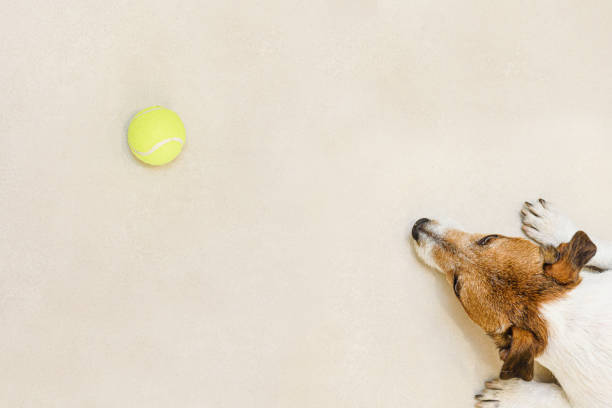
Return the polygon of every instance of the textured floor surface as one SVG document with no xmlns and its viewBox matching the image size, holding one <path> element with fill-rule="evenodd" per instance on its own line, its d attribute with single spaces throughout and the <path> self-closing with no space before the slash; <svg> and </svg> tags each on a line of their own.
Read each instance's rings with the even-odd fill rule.
<svg viewBox="0 0 612 408">
<path fill-rule="evenodd" d="M 542 196 L 562 206 L 586 230 L 611 239 L 612 148 L 612 4 L 605 2 L 369 1 L 61 1 L 4 3 L 0 23 L 0 407 L 258 407 L 471 407 L 473 395 L 500 367 L 490 341 L 467 319 L 444 280 L 417 262 L 406 238 L 410 224 L 421 216 L 454 218 L 474 231 L 520 234 L 518 211 L 523 200 Z M 161 169 L 138 164 L 128 151 L 125 134 L 131 114 L 156 103 L 178 111 L 187 128 L 187 145 L 178 160 Z"/>
</svg>

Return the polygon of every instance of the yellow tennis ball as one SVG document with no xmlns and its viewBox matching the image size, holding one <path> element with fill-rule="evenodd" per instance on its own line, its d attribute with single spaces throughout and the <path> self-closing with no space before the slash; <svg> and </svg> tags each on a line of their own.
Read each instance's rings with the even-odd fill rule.
<svg viewBox="0 0 612 408">
<path fill-rule="evenodd" d="M 142 110 L 133 117 L 130 123 L 128 131 L 128 144 L 133 154 L 140 160 L 151 165 L 162 165 L 168 163 L 177 157 L 181 151 L 186 140 L 185 131 L 182 121 L 176 113 L 170 110 L 160 106 L 154 106 Z"/>
</svg>

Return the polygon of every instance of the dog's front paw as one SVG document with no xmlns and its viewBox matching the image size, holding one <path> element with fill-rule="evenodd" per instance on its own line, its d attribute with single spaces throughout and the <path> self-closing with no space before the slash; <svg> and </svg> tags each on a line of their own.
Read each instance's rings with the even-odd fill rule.
<svg viewBox="0 0 612 408">
<path fill-rule="evenodd" d="M 569 405 L 562 390 L 555 384 L 528 382 L 519 379 L 503 380 L 498 379 L 485 382 L 485 389 L 475 396 L 477 401 L 474 407 L 481 408 L 569 408 Z"/>
<path fill-rule="evenodd" d="M 533 406 L 531 405 L 524 405 L 529 397 L 525 385 L 529 384 L 519 379 L 505 380 L 500 379 L 485 382 L 485 389 L 475 396 L 477 401 L 474 407 L 481 408 L 525 408 Z"/>
<path fill-rule="evenodd" d="M 502 407 L 502 401 L 509 401 L 513 400 L 512 391 L 513 386 L 511 384 L 514 380 L 507 381 L 499 380 L 494 380 L 485 382 L 485 388 L 479 394 L 475 395 L 476 402 L 475 407 L 480 408 L 498 408 Z M 509 394 L 511 395 L 504 395 Z"/>
<path fill-rule="evenodd" d="M 559 212 L 548 202 L 542 199 L 538 199 L 535 203 L 525 202 L 521 210 L 522 228 L 523 232 L 531 239 L 543 245 L 550 245 L 557 246 L 564 242 L 568 242 L 576 231 L 578 230 L 572 221 L 567 217 Z"/>
</svg>

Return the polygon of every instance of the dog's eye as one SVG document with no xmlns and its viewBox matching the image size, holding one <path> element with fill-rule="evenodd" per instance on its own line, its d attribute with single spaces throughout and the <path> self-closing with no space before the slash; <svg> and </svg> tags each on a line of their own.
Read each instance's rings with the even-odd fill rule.
<svg viewBox="0 0 612 408">
<path fill-rule="evenodd" d="M 477 241 L 477 244 L 481 246 L 487 245 L 491 240 L 499 237 L 499 235 L 493 234 L 492 235 L 488 235 Z"/>
<path fill-rule="evenodd" d="M 460 297 L 459 293 L 461 288 L 461 284 L 458 279 L 458 275 L 456 274 L 455 273 L 453 280 L 453 286 L 454 292 L 458 299 Z"/>
</svg>

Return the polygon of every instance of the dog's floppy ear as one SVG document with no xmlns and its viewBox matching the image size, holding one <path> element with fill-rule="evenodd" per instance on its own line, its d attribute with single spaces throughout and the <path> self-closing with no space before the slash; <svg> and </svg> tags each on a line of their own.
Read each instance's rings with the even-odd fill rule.
<svg viewBox="0 0 612 408">
<path fill-rule="evenodd" d="M 561 284 L 565 285 L 578 282 L 579 276 L 579 272 L 591 259 L 595 254 L 597 249 L 594 243 L 590 239 L 587 234 L 582 231 L 577 231 L 568 243 L 564 243 L 560 245 L 556 249 L 552 247 L 543 247 L 541 251 L 544 259 L 544 271 L 556 281 Z"/>
<path fill-rule="evenodd" d="M 537 346 L 537 342 L 533 333 L 528 330 L 513 326 L 512 329 L 512 337 L 510 347 L 505 351 L 503 356 L 504 362 L 500 374 L 501 379 L 521 378 L 526 381 L 530 381 L 533 379 L 534 367 L 534 362 Z"/>
</svg>

